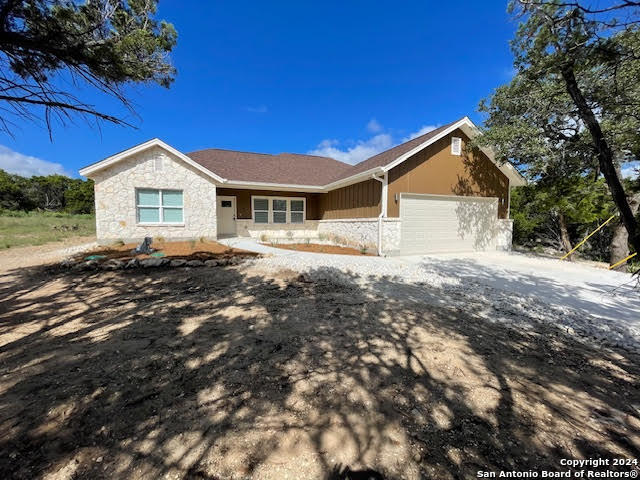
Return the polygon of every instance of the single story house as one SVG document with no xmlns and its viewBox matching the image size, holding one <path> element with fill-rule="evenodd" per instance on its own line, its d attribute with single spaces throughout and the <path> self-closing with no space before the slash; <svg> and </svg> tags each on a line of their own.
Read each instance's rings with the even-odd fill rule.
<svg viewBox="0 0 640 480">
<path fill-rule="evenodd" d="M 496 249 L 509 249 L 511 244 L 511 222 L 509 218 L 510 187 L 525 184 L 524 179 L 511 164 L 497 164 L 490 149 L 473 149 L 464 147 L 478 131 L 469 118 L 464 117 L 353 165 L 325 157 L 285 153 L 274 155 L 215 149 L 183 153 L 156 138 L 81 169 L 80 174 L 95 181 L 95 203 L 98 242 L 136 241 L 146 236 L 161 237 L 168 239 L 217 238 L 225 236 L 243 236 L 281 238 L 331 236 L 353 245 L 374 247 L 384 254 L 411 254 Z"/>
</svg>

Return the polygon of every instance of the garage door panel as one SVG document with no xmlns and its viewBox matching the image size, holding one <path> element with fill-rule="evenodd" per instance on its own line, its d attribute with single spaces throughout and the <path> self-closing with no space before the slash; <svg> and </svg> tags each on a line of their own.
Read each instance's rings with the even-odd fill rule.
<svg viewBox="0 0 640 480">
<path fill-rule="evenodd" d="M 407 254 L 485 250 L 494 249 L 497 230 L 497 215 L 498 203 L 496 198 L 461 197 L 402 194 L 400 202 L 400 214 L 402 221 L 402 229 L 401 252 Z"/>
</svg>

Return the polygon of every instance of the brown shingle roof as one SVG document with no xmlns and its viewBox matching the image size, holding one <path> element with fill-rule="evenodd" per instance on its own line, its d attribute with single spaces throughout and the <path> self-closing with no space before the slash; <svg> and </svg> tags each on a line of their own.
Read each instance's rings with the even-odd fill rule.
<svg viewBox="0 0 640 480">
<path fill-rule="evenodd" d="M 361 173 L 374 168 L 387 165 L 406 153 L 448 128 L 460 120 L 457 120 L 371 157 L 355 165 L 350 165 L 327 157 L 299 154 L 283 153 L 276 155 L 255 153 L 218 149 L 208 149 L 188 153 L 187 156 L 216 174 L 231 181 L 243 181 L 316 186 L 323 186 L 329 183 Z"/>
<path fill-rule="evenodd" d="M 231 181 L 244 181 L 315 186 L 321 186 L 327 184 L 333 178 L 352 168 L 352 166 L 327 157 L 308 155 L 285 153 L 275 155 L 216 149 L 207 149 L 193 152 L 186 154 L 190 158 L 216 174 Z"/>
</svg>

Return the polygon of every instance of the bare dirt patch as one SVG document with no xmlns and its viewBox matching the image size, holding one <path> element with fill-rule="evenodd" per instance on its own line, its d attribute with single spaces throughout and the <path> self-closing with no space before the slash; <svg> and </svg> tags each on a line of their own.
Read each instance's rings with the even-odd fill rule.
<svg viewBox="0 0 640 480">
<path fill-rule="evenodd" d="M 377 254 L 370 250 L 366 250 L 364 253 L 360 250 L 354 248 L 334 245 L 327 245 L 308 243 L 310 244 L 302 243 L 297 243 L 295 244 L 277 244 L 269 245 L 278 248 L 306 252 L 331 254 L 367 256 L 374 256 Z"/>
<path fill-rule="evenodd" d="M 0 470 L 3 478 L 93 479 L 97 478 L 274 479 L 369 478 L 346 473 L 348 469 L 389 479 L 475 479 L 477 470 L 563 470 L 560 458 L 640 457 L 640 358 L 625 351 L 592 349 L 547 325 L 524 331 L 482 321 L 459 309 L 421 303 L 422 287 L 372 277 L 366 290 L 340 272 L 326 271 L 325 280 L 308 281 L 294 273 L 259 274 L 245 267 L 180 270 L 131 270 L 93 273 L 51 272 L 37 267 L 11 272 L 12 282 L 0 283 Z M 406 289 L 398 298 L 382 297 L 375 292 Z"/>
</svg>

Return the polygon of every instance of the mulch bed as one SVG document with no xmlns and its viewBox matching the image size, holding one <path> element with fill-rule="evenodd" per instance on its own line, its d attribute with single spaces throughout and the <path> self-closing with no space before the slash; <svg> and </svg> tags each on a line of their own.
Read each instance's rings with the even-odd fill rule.
<svg viewBox="0 0 640 480">
<path fill-rule="evenodd" d="M 347 247 L 331 245 L 325 245 L 309 243 L 310 244 L 302 243 L 298 243 L 294 244 L 276 244 L 271 246 L 277 248 L 307 252 L 333 254 L 367 256 L 377 256 L 374 250 L 369 249 L 364 253 L 358 249 Z"/>
<path fill-rule="evenodd" d="M 234 256 L 256 257 L 258 254 L 244 250 L 232 248 L 214 241 L 184 241 L 168 242 L 154 241 L 151 246 L 155 251 L 154 253 L 164 254 L 162 258 L 174 259 L 197 260 L 202 260 L 217 259 Z M 102 256 L 106 260 L 115 259 L 125 261 L 135 258 L 141 260 L 155 257 L 155 255 L 139 254 L 132 254 L 138 244 L 132 243 L 105 247 L 89 252 L 84 252 L 78 256 L 84 258 L 90 255 Z"/>
<path fill-rule="evenodd" d="M 154 251 L 150 254 L 136 254 L 135 249 L 137 245 L 133 243 L 99 248 L 88 252 L 83 252 L 61 262 L 59 266 L 64 269 L 81 270 L 110 270 L 155 267 L 197 267 L 206 266 L 210 267 L 234 265 L 238 264 L 249 258 L 253 258 L 260 255 L 253 252 L 232 248 L 213 241 L 199 241 L 155 242 L 151 245 Z"/>
</svg>

